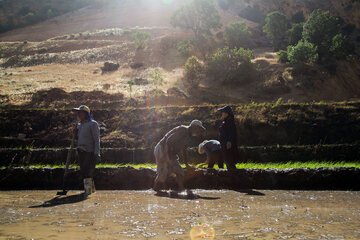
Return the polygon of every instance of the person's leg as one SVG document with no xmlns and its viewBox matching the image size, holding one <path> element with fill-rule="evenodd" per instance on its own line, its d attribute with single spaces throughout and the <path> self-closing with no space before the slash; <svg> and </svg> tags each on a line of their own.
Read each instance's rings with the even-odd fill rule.
<svg viewBox="0 0 360 240">
<path fill-rule="evenodd" d="M 233 155 L 231 149 L 226 149 L 226 145 L 222 146 L 222 153 L 223 159 L 226 164 L 228 170 L 230 169 L 234 169 L 236 168 L 234 163 L 233 160 Z"/>
<path fill-rule="evenodd" d="M 216 151 L 214 153 L 215 162 L 217 162 L 217 164 L 219 168 L 219 169 L 223 169 L 224 167 L 224 163 L 222 154 L 220 150 Z"/>
<path fill-rule="evenodd" d="M 227 160 L 228 158 L 227 167 L 229 169 L 236 169 L 236 164 L 235 166 L 236 158 L 236 152 L 234 148 L 230 148 L 232 149 L 227 150 L 228 155 Z"/>
<path fill-rule="evenodd" d="M 85 192 L 86 195 L 90 195 L 92 191 L 92 188 L 93 180 L 91 177 L 91 163 L 93 158 L 93 154 L 91 153 L 86 152 L 82 151 L 79 151 L 79 155 L 80 169 L 82 176 L 84 184 L 84 188 Z"/>
<path fill-rule="evenodd" d="M 175 157 L 174 155 L 172 159 L 170 159 L 170 163 L 168 163 L 172 166 L 169 166 L 170 171 L 169 174 L 174 173 L 176 174 L 176 176 L 175 180 L 178 186 L 178 190 L 181 191 L 185 190 L 184 189 L 184 171 L 179 162 L 179 160 L 177 156 L 175 160 L 174 157 Z"/>
<path fill-rule="evenodd" d="M 91 178 L 91 183 L 92 181 L 91 186 L 92 184 L 91 188 L 91 192 L 94 193 L 96 190 L 94 181 L 94 177 L 96 164 L 96 159 L 93 153 L 89 153 L 89 178 Z"/>
<path fill-rule="evenodd" d="M 214 153 L 211 153 L 207 155 L 208 167 L 206 168 L 211 169 L 212 169 L 215 163 L 216 158 L 215 157 Z"/>
<path fill-rule="evenodd" d="M 82 175 L 82 180 L 83 180 L 87 177 L 86 174 L 86 159 L 85 152 L 81 151 L 78 151 L 79 162 L 81 177 Z"/>
<path fill-rule="evenodd" d="M 155 179 L 154 184 L 153 190 L 158 191 L 165 189 L 166 185 L 165 183 L 167 178 L 169 174 L 169 170 L 167 153 L 164 152 L 164 149 L 162 144 L 157 144 L 154 150 L 155 160 L 156 158 L 157 170 L 157 175 Z"/>
</svg>

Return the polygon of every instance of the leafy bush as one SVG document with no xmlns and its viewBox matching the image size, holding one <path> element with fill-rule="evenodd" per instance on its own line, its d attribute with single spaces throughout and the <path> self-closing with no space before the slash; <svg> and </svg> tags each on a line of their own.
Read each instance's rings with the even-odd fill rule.
<svg viewBox="0 0 360 240">
<path fill-rule="evenodd" d="M 286 47 L 286 34 L 288 27 L 288 21 L 285 15 L 281 13 L 276 11 L 271 13 L 266 16 L 265 20 L 266 24 L 264 25 L 263 30 L 269 38 L 275 50 L 276 51 L 285 47 Z"/>
<path fill-rule="evenodd" d="M 207 56 L 206 75 L 209 77 L 215 78 L 224 83 L 230 83 L 236 81 L 242 83 L 246 83 L 250 80 L 252 72 L 255 68 L 251 61 L 253 57 L 253 52 L 250 50 L 246 50 L 242 48 L 238 48 L 230 49 L 227 47 L 219 50 L 211 56 Z"/>
<path fill-rule="evenodd" d="M 151 38 L 151 34 L 149 32 L 145 32 L 137 31 L 131 35 L 131 40 L 134 41 L 137 49 L 145 49 L 147 46 L 148 42 Z"/>
<path fill-rule="evenodd" d="M 347 37 L 341 34 L 336 34 L 332 40 L 332 44 L 331 45 L 330 50 L 334 57 L 338 59 L 346 59 L 354 50 L 354 45 L 350 43 Z"/>
<path fill-rule="evenodd" d="M 307 41 L 317 46 L 319 58 L 320 61 L 331 58 L 331 54 L 329 50 L 332 44 L 333 39 L 340 31 L 340 27 L 338 19 L 332 16 L 328 11 L 324 12 L 319 9 L 312 12 L 307 21 L 304 25 L 303 32 L 303 38 Z"/>
<path fill-rule="evenodd" d="M 198 87 L 199 83 L 200 83 L 201 77 L 202 74 L 204 69 L 202 64 L 196 56 L 191 56 L 193 57 L 189 57 L 186 62 L 184 68 L 184 82 L 192 87 Z"/>
<path fill-rule="evenodd" d="M 304 23 L 295 23 L 297 24 L 293 24 L 291 28 L 288 31 L 288 40 L 290 45 L 296 45 L 302 38 L 303 27 Z"/>
<path fill-rule="evenodd" d="M 192 51 L 194 46 L 193 45 L 191 41 L 187 40 L 187 41 L 180 42 L 177 46 L 177 49 L 180 54 L 181 55 L 186 57 L 190 55 Z"/>
<path fill-rule="evenodd" d="M 283 50 L 281 50 L 277 53 L 278 57 L 278 58 L 281 63 L 285 63 L 288 62 L 288 56 L 287 51 Z"/>
<path fill-rule="evenodd" d="M 225 30 L 224 38 L 227 44 L 230 48 L 239 47 L 243 47 L 243 46 L 248 44 L 248 41 L 251 36 L 251 32 L 249 30 L 245 22 L 243 21 L 238 21 L 240 22 L 235 22 L 228 24 Z"/>
<path fill-rule="evenodd" d="M 288 46 L 287 53 L 287 57 L 290 62 L 290 63 L 294 64 L 301 63 L 313 63 L 317 60 L 318 56 L 317 51 L 317 47 L 315 46 L 311 43 L 304 40 L 302 40 L 295 46 Z"/>
</svg>

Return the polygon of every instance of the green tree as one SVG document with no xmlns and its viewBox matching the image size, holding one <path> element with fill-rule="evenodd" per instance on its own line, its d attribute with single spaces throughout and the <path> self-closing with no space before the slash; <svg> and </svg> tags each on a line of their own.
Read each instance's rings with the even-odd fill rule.
<svg viewBox="0 0 360 240">
<path fill-rule="evenodd" d="M 206 74 L 209 77 L 214 78 L 224 83 L 230 83 L 236 81 L 240 83 L 246 83 L 250 79 L 250 75 L 253 71 L 255 69 L 253 64 L 250 62 L 253 57 L 253 52 L 250 50 L 246 50 L 242 48 L 236 49 L 238 48 L 231 49 L 226 47 L 219 50 L 212 55 L 207 57 Z"/>
<path fill-rule="evenodd" d="M 151 34 L 149 32 L 145 32 L 137 31 L 131 35 L 131 38 L 135 43 L 137 49 L 145 49 L 147 46 L 148 42 L 151 38 Z"/>
<path fill-rule="evenodd" d="M 187 59 L 187 60 L 184 67 L 184 77 L 185 75 L 184 82 L 191 86 L 192 87 L 198 87 L 199 84 L 201 79 L 201 75 L 203 72 L 203 65 L 200 61 L 196 56 L 192 56 Z"/>
<path fill-rule="evenodd" d="M 330 50 L 334 57 L 338 59 L 346 59 L 354 50 L 354 45 L 350 43 L 347 37 L 341 34 L 336 34 L 332 40 L 332 44 L 330 48 Z"/>
<path fill-rule="evenodd" d="M 228 24 L 225 30 L 224 38 L 227 44 L 230 48 L 239 47 L 243 47 L 243 46 L 248 44 L 248 41 L 251 36 L 252 35 L 244 21 L 237 21 L 239 22 L 235 22 Z"/>
<path fill-rule="evenodd" d="M 172 26 L 177 27 L 188 30 L 191 30 L 194 34 L 196 38 L 200 37 L 204 34 L 211 35 L 211 30 L 215 30 L 221 28 L 220 16 L 212 0 L 191 0 L 185 4 L 172 15 L 170 22 Z"/>
<path fill-rule="evenodd" d="M 296 46 L 288 46 L 287 53 L 287 57 L 290 62 L 290 63 L 294 64 L 301 63 L 313 63 L 317 61 L 318 56 L 317 51 L 317 47 L 313 44 L 304 40 L 300 40 Z"/>
<path fill-rule="evenodd" d="M 303 27 L 304 23 L 295 23 L 297 24 L 292 24 L 292 26 L 288 31 L 288 41 L 290 45 L 296 45 L 302 38 Z"/>
<path fill-rule="evenodd" d="M 319 60 L 322 62 L 327 59 L 331 59 L 331 54 L 329 50 L 332 44 L 333 38 L 340 32 L 341 28 L 337 18 L 332 16 L 328 11 L 324 12 L 319 9 L 317 9 L 310 14 L 309 18 L 304 25 L 303 30 L 303 38 L 307 41 L 317 46 L 319 56 Z"/>
<path fill-rule="evenodd" d="M 275 11 L 267 15 L 265 19 L 266 24 L 264 25 L 263 30 L 270 39 L 273 46 L 276 52 L 277 51 L 285 47 L 286 45 L 286 34 L 288 27 L 288 21 L 285 15 L 279 12 Z"/>
</svg>

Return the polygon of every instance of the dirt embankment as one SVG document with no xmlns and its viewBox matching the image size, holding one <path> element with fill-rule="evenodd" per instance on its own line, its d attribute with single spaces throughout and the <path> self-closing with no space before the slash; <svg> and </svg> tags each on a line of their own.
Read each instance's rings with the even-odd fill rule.
<svg viewBox="0 0 360 240">
<path fill-rule="evenodd" d="M 233 105 L 238 132 L 239 144 L 248 146 L 277 145 L 294 145 L 356 143 L 359 139 L 360 131 L 360 102 L 343 102 L 342 103 L 284 104 L 265 104 Z M 138 108 L 129 108 L 122 110 L 93 110 L 93 116 L 100 123 L 102 147 L 119 148 L 151 148 L 170 129 L 181 124 L 189 124 L 194 118 L 203 121 L 207 129 L 205 139 L 218 139 L 219 114 L 215 110 L 220 106 L 214 105 L 212 106 L 175 107 Z M 66 147 L 70 145 L 71 132 L 75 122 L 75 115 L 68 110 L 0 110 L 0 143 L 2 147 L 17 147 L 21 146 L 46 147 Z M 196 146 L 203 139 L 197 138 L 189 146 Z"/>
<path fill-rule="evenodd" d="M 198 169 L 186 172 L 185 177 L 185 187 L 191 189 L 286 189 L 309 190 L 359 190 L 360 173 L 360 169 L 352 168 L 332 168 L 300 169 L 272 170 L 270 169 L 266 170 L 252 169 L 229 171 L 222 170 L 216 171 L 217 170 L 210 171 Z M 60 189 L 62 186 L 62 180 L 64 169 L 0 169 L 0 190 L 41 189 Z M 156 173 L 154 169 L 136 169 L 129 167 L 127 168 L 108 169 L 110 168 L 97 169 L 94 177 L 96 184 L 97 190 L 130 190 L 151 189 Z M 79 172 L 80 171 L 70 170 L 68 177 L 67 185 L 69 189 L 82 189 L 82 185 Z M 175 188 L 174 183 L 171 179 L 168 187 Z"/>
</svg>

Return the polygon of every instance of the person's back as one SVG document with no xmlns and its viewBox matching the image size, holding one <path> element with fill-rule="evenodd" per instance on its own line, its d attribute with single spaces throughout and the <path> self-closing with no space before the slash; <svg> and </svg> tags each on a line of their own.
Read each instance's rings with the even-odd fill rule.
<svg viewBox="0 0 360 240">
<path fill-rule="evenodd" d="M 208 168 L 213 168 L 214 164 L 217 163 L 219 168 L 223 168 L 223 162 L 224 162 L 222 157 L 221 146 L 220 142 L 216 140 L 206 140 L 200 144 L 198 150 L 199 154 L 204 154 L 205 152 L 207 156 L 207 160 Z"/>
</svg>

